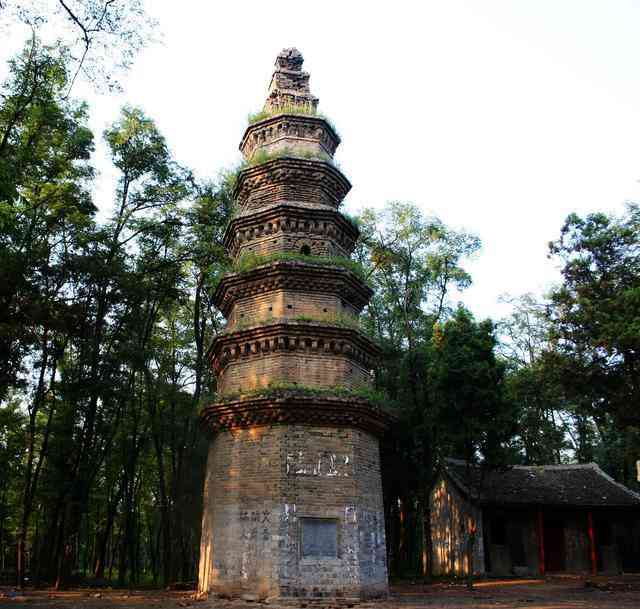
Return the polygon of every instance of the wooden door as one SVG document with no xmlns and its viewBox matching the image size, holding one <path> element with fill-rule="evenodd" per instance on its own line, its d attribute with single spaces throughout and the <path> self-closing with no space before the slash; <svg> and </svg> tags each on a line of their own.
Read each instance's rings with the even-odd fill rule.
<svg viewBox="0 0 640 609">
<path fill-rule="evenodd" d="M 556 572 L 565 570 L 565 550 L 564 523 L 562 520 L 550 519 L 545 519 L 544 524 L 545 572 Z"/>
</svg>

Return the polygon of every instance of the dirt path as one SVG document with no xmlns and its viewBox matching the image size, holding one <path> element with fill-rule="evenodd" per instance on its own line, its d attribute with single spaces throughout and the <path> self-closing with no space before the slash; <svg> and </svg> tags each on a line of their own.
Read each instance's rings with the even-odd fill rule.
<svg viewBox="0 0 640 609">
<path fill-rule="evenodd" d="M 354 609 L 415 609 L 427 607 L 439 607 L 450 609 L 640 609 L 640 576 L 623 576 L 610 578 L 557 577 L 533 580 L 492 580 L 477 583 L 473 591 L 467 591 L 464 585 L 441 583 L 428 586 L 406 584 L 393 586 L 390 598 L 384 602 L 358 603 Z M 195 600 L 193 593 L 185 592 L 138 591 L 130 592 L 107 590 L 77 590 L 62 592 L 52 592 L 44 590 L 28 591 L 21 595 L 7 588 L 0 589 L 0 608 L 11 607 L 17 609 L 177 609 L 187 607 L 195 609 L 288 609 L 345 609 L 351 605 L 343 601 L 339 604 L 327 602 L 292 601 L 283 606 L 276 602 L 266 603 L 219 599 Z"/>
</svg>

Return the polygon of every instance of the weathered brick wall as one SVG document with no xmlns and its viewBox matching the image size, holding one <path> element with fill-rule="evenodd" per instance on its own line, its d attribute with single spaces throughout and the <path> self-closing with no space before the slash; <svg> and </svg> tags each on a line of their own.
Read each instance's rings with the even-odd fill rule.
<svg viewBox="0 0 640 609">
<path fill-rule="evenodd" d="M 450 575 L 463 576 L 468 573 L 468 564 L 465 548 L 465 531 L 470 520 L 477 526 L 473 560 L 473 572 L 479 574 L 484 573 L 483 527 L 482 512 L 470 504 L 445 477 L 441 477 L 430 494 L 432 540 L 433 546 L 433 575 Z"/>
<path fill-rule="evenodd" d="M 370 384 L 371 378 L 370 372 L 345 355 L 335 355 L 320 353 L 273 352 L 273 353 L 245 357 L 229 362 L 218 377 L 218 389 L 221 394 L 234 393 L 241 390 L 248 391 L 261 387 L 266 387 L 271 381 L 284 381 L 317 387 L 327 387 L 336 386 L 354 388 Z"/>
<path fill-rule="evenodd" d="M 286 252 L 316 256 L 341 257 L 348 257 L 350 252 L 343 248 L 339 243 L 325 236 L 317 236 L 307 233 L 280 233 L 274 236 L 259 238 L 242 244 L 238 250 L 238 254 L 249 253 L 264 256 L 278 252 Z M 305 246 L 310 249 L 303 252 Z"/>
<path fill-rule="evenodd" d="M 246 131 L 241 143 L 240 148 L 246 159 L 251 159 L 257 150 L 263 150 L 270 153 L 280 150 L 290 151 L 295 148 L 296 153 L 304 156 L 310 154 L 333 156 L 339 140 L 333 130 L 324 119 L 312 116 L 285 114 L 249 126 Z"/>
<path fill-rule="evenodd" d="M 378 440 L 364 431 L 295 425 L 252 428 L 218 434 L 211 443 L 206 483 L 200 574 L 201 589 L 233 594 L 246 591 L 263 596 L 376 596 L 386 593 L 387 581 L 382 496 Z M 336 558 L 302 558 L 301 553 L 301 518 L 334 518 L 338 525 L 339 552 Z"/>
<path fill-rule="evenodd" d="M 337 209 L 352 186 L 341 171 L 328 162 L 307 160 L 285 157 L 269 161 L 244 170 L 239 176 L 235 192 L 235 197 L 238 205 L 243 211 L 255 210 L 287 201 L 331 207 Z"/>
<path fill-rule="evenodd" d="M 275 318 L 284 318 L 309 317 L 316 319 L 330 319 L 332 315 L 336 317 L 349 316 L 356 316 L 357 312 L 353 307 L 335 294 L 321 293 L 307 293 L 290 290 L 274 290 L 274 291 L 250 297 L 238 299 L 233 308 L 229 320 L 230 327 L 238 323 L 242 324 L 257 323 Z"/>
<path fill-rule="evenodd" d="M 237 218 L 231 226 L 231 230 L 225 237 L 227 245 L 232 256 L 248 251 L 270 250 L 274 244 L 281 244 L 288 251 L 300 253 L 300 248 L 294 250 L 295 245 L 302 239 L 307 239 L 316 244 L 314 255 L 340 255 L 348 256 L 353 251 L 357 234 L 356 229 L 337 212 L 326 208 L 311 207 L 298 203 L 289 202 L 280 206 L 274 206 L 261 210 L 259 214 Z"/>
</svg>

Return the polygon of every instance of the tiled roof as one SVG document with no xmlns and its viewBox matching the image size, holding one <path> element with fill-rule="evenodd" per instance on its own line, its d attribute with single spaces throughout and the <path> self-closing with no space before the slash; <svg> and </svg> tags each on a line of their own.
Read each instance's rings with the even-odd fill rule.
<svg viewBox="0 0 640 609">
<path fill-rule="evenodd" d="M 499 469 L 488 470 L 477 465 L 468 466 L 463 460 L 446 459 L 445 469 L 451 479 L 464 492 L 485 505 L 540 505 L 602 507 L 635 507 L 640 509 L 640 496 L 624 486 L 616 482 L 601 470 L 597 464 L 528 466 L 515 466 Z"/>
</svg>

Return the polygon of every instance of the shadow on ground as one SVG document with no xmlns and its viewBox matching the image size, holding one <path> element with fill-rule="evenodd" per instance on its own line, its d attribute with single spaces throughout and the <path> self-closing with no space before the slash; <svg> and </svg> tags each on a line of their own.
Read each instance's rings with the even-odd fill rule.
<svg viewBox="0 0 640 609">
<path fill-rule="evenodd" d="M 352 607 L 359 609 L 415 609 L 424 607 L 497 609 L 640 609 L 640 574 L 612 577 L 551 576 L 544 579 L 492 580 L 477 582 L 472 591 L 467 590 L 464 584 L 440 582 L 430 585 L 405 583 L 392 586 L 390 598 L 385 601 L 358 603 L 297 600 L 282 604 L 275 600 L 267 603 L 220 599 L 197 600 L 191 592 L 98 590 L 72 590 L 61 592 L 45 590 L 26 590 L 21 592 L 8 588 L 0 588 L 0 607 L 43 609 L 171 609 L 185 607 L 196 609 L 244 609 L 275 608 L 341 609 Z"/>
</svg>

